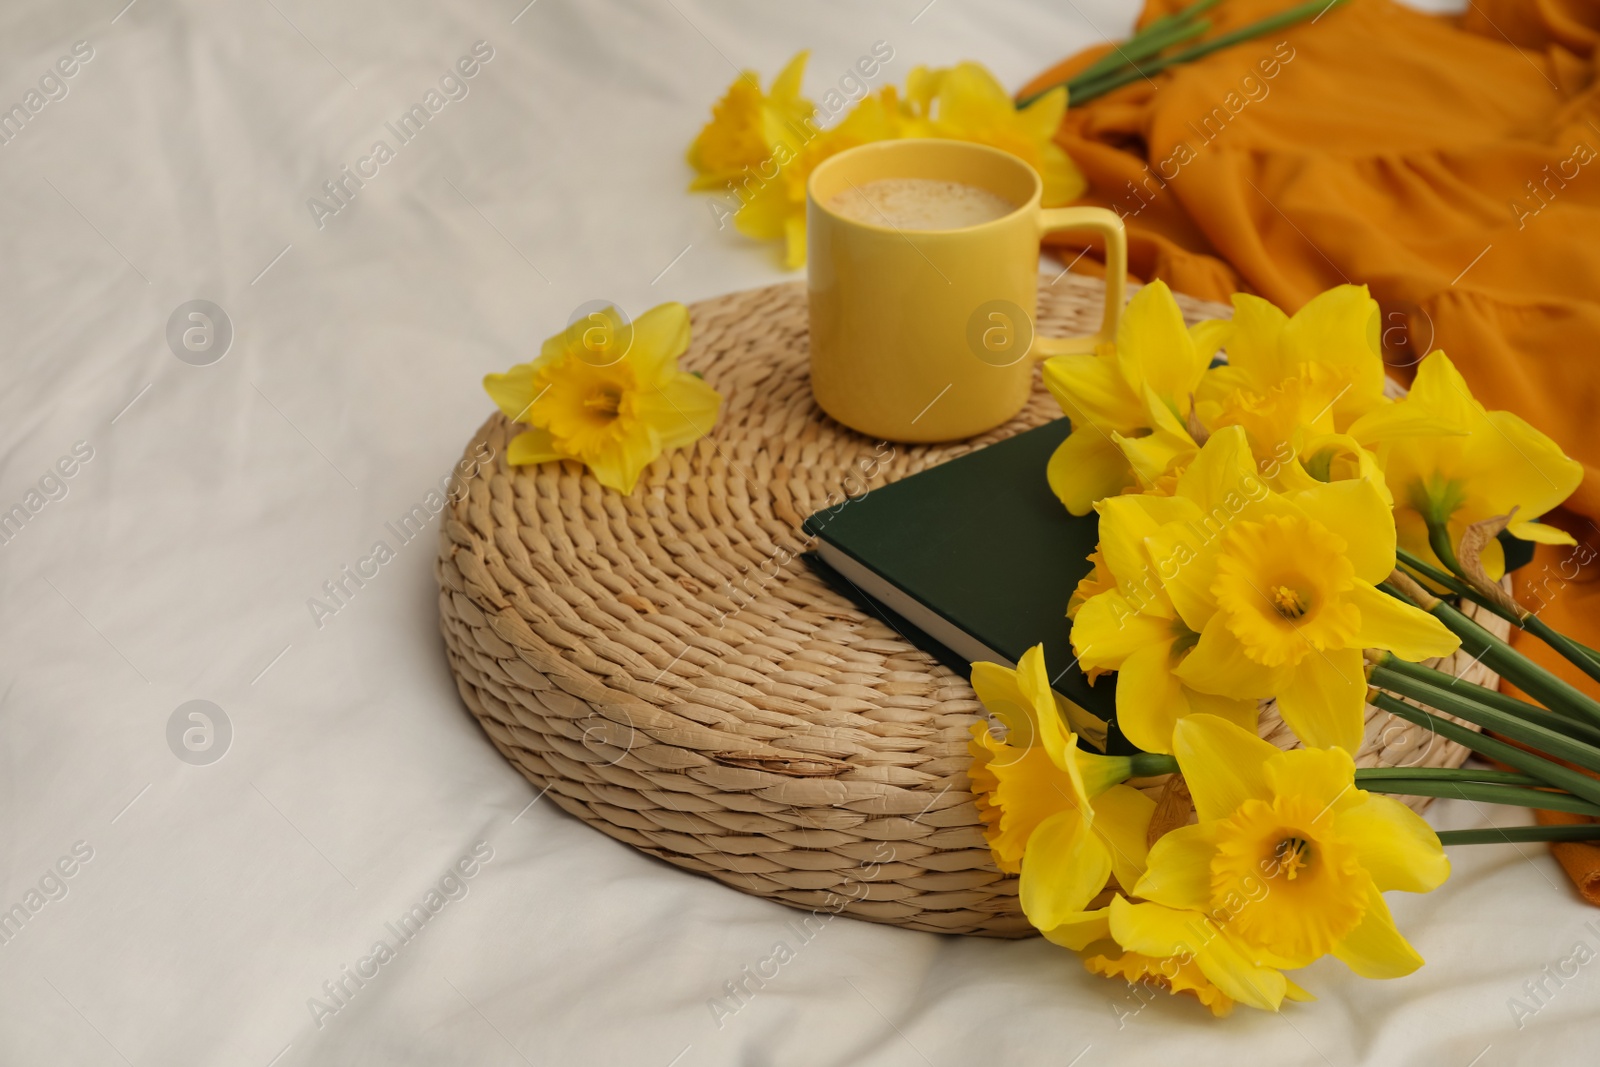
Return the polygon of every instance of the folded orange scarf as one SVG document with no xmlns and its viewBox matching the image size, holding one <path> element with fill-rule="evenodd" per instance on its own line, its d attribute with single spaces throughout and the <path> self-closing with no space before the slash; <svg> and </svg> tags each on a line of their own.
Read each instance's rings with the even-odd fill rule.
<svg viewBox="0 0 1600 1067">
<path fill-rule="evenodd" d="M 1090 179 L 1089 201 L 1117 210 L 1128 226 L 1131 273 L 1201 297 L 1225 301 L 1234 291 L 1256 292 L 1291 312 L 1321 290 L 1346 282 L 1366 283 L 1382 307 L 1385 358 L 1401 381 L 1431 349 L 1444 349 L 1487 405 L 1514 411 L 1544 431 L 1585 466 L 1585 480 L 1566 507 L 1546 519 L 1574 534 L 1579 547 L 1545 546 L 1517 576 L 1519 597 L 1560 631 L 1600 646 L 1600 258 L 1600 86 L 1593 66 L 1600 35 L 1600 0 L 1474 0 L 1463 17 L 1428 16 L 1385 0 L 1351 0 L 1309 23 L 1235 46 L 1070 110 L 1056 138 Z M 1600 845 L 1558 843 L 1553 849 L 1586 898 L 1600 905 Z M 1207 13 L 1217 34 L 1284 9 L 1287 0 L 1227 0 Z M 1517 644 L 1529 656 L 1600 697 L 1599 687 L 1530 638 Z M 1038 77 L 1022 94 L 1059 82 L 1104 54 L 1109 46 L 1082 52 Z M 1190 0 L 1148 0 L 1141 23 L 1185 6 Z"/>
</svg>

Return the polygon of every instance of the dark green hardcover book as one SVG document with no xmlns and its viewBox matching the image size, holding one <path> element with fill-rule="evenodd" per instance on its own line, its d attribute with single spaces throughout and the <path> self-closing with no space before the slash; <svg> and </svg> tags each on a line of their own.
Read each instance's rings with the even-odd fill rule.
<svg viewBox="0 0 1600 1067">
<path fill-rule="evenodd" d="M 969 662 L 986 660 L 1013 665 L 1029 647 L 1042 643 L 1054 690 L 1100 718 L 1113 720 L 1114 678 L 1103 677 L 1091 688 L 1071 648 L 1066 610 L 1075 585 L 1092 569 L 1087 558 L 1098 543 L 1098 516 L 1072 517 L 1052 493 L 1046 479 L 1047 461 L 1071 428 L 1065 417 L 890 484 L 807 518 L 803 529 L 818 539 L 814 552 L 833 574 L 820 574 L 898 628 L 907 623 L 922 633 L 905 635 L 920 646 L 929 638 L 949 653 L 931 652 L 964 676 Z"/>
</svg>

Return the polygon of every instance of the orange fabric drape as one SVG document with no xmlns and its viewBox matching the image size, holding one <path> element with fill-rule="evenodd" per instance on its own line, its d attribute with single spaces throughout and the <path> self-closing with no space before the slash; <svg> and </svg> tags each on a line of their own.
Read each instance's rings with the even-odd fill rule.
<svg viewBox="0 0 1600 1067">
<path fill-rule="evenodd" d="M 1550 435 L 1585 468 L 1585 480 L 1564 509 L 1548 518 L 1576 536 L 1579 549 L 1543 547 L 1517 578 L 1519 596 L 1560 631 L 1600 646 L 1600 266 L 1600 85 L 1594 67 L 1600 35 L 1600 0 L 1475 0 L 1462 16 L 1429 16 L 1385 0 L 1351 0 L 1310 22 L 1246 42 L 1069 110 L 1057 138 L 1092 183 L 1087 201 L 1117 210 L 1128 226 L 1131 273 L 1197 296 L 1224 301 L 1235 291 L 1255 292 L 1292 312 L 1323 289 L 1348 281 L 1367 284 L 1382 308 L 1386 360 L 1401 381 L 1428 350 L 1444 349 L 1488 407 L 1513 410 Z M 1600 905 L 1600 846 L 1562 843 L 1554 850 L 1586 897 Z M 1284 9 L 1288 0 L 1228 0 L 1207 12 L 1216 34 Z M 1060 63 L 1023 89 L 1024 94 L 1060 81 L 1108 51 L 1100 46 Z M 1598 696 L 1599 688 L 1534 639 L 1517 647 Z M 1185 6 L 1188 0 L 1148 0 L 1141 23 Z"/>
</svg>

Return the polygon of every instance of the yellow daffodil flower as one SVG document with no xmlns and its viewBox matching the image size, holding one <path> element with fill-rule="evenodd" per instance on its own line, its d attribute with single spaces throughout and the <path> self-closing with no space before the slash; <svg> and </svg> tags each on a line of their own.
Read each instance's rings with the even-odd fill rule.
<svg viewBox="0 0 1600 1067">
<path fill-rule="evenodd" d="M 713 116 L 689 147 L 686 159 L 696 172 L 690 190 L 718 189 L 745 178 L 747 171 L 757 171 L 770 161 L 781 143 L 792 146 L 816 110 L 815 105 L 801 94 L 801 82 L 809 53 L 802 51 L 796 54 L 776 77 L 769 91 L 762 91 L 757 74 L 745 70 L 731 84 L 722 99 L 713 105 Z"/>
<path fill-rule="evenodd" d="M 669 302 L 646 312 L 629 325 L 613 307 L 592 314 L 545 341 L 536 360 L 484 378 L 485 389 L 507 418 L 530 427 L 511 441 L 506 459 L 516 466 L 573 458 L 587 465 L 601 484 L 625 494 L 631 493 L 643 469 L 666 450 L 682 447 L 708 434 L 717 418 L 721 397 L 700 378 L 678 369 L 678 359 L 690 343 L 690 322 L 685 306 Z"/>
<path fill-rule="evenodd" d="M 1065 86 L 1047 93 L 1024 108 L 1018 109 L 1010 96 L 987 69 L 977 63 L 963 62 L 952 68 L 935 69 L 919 66 L 907 76 L 906 109 L 912 120 L 902 135 L 916 137 L 935 137 L 971 141 L 1004 150 L 1028 162 L 1042 176 L 1044 206 L 1068 204 L 1085 194 L 1088 183 L 1071 159 L 1054 141 L 1069 102 Z"/>
<path fill-rule="evenodd" d="M 1177 613 L 1144 542 L 1159 530 L 1163 516 L 1176 520 L 1188 514 L 1189 504 L 1179 498 L 1123 496 L 1102 499 L 1096 506 L 1100 516 L 1100 558 L 1111 585 L 1086 600 L 1076 613 L 1070 636 L 1080 664 L 1092 678 L 1106 671 L 1117 671 L 1116 705 L 1119 728 L 1134 745 L 1148 752 L 1170 753 L 1173 726 L 1180 717 L 1200 711 L 1217 715 L 1253 730 L 1258 718 L 1258 700 L 1196 691 L 1184 683 L 1175 672 L 1201 638 Z"/>
<path fill-rule="evenodd" d="M 1316 484 L 1355 479 L 1364 479 L 1370 482 L 1388 504 L 1393 505 L 1393 498 L 1375 453 L 1350 434 L 1326 433 L 1302 437 L 1297 456 L 1281 465 L 1271 465 L 1262 473 L 1274 475 L 1269 479 L 1280 491 L 1289 492 L 1315 488 Z"/>
<path fill-rule="evenodd" d="M 1362 649 L 1382 647 L 1409 661 L 1450 654 L 1460 643 L 1437 619 L 1376 589 L 1395 566 L 1395 526 L 1389 507 L 1379 490 L 1367 480 L 1342 480 L 1280 495 L 1262 482 L 1242 427 L 1227 427 L 1214 434 L 1179 478 L 1174 497 L 1125 497 L 1159 525 L 1142 538 L 1150 561 L 1182 624 L 1199 637 L 1171 673 L 1190 690 L 1234 698 L 1276 697 L 1280 714 L 1305 744 L 1358 751 L 1362 740 L 1366 682 Z M 1084 606 L 1075 627 L 1083 627 Z"/>
<path fill-rule="evenodd" d="M 1463 378 L 1442 351 L 1424 358 L 1408 396 L 1388 410 L 1375 411 L 1353 426 L 1351 431 L 1386 435 L 1378 455 L 1395 500 L 1395 518 L 1403 548 L 1430 562 L 1441 562 L 1430 544 L 1429 525 L 1437 526 L 1453 551 L 1468 525 L 1516 510 L 1507 532 L 1522 540 L 1551 544 L 1576 544 L 1568 533 L 1535 520 L 1563 502 L 1582 481 L 1582 464 L 1566 456 L 1555 442 L 1519 417 L 1507 411 L 1489 411 L 1473 397 Z M 1462 426 L 1463 434 L 1403 435 L 1390 433 L 1391 423 L 1402 420 Z M 1504 553 L 1498 540 L 1489 540 L 1480 559 L 1491 580 L 1504 573 Z"/>
<path fill-rule="evenodd" d="M 1291 317 L 1264 299 L 1246 294 L 1234 295 L 1233 332 L 1227 343 L 1228 363 L 1208 371 L 1196 398 L 1208 428 L 1250 421 L 1252 441 L 1265 459 L 1300 426 L 1322 433 L 1343 432 L 1355 419 L 1384 403 L 1384 370 L 1379 347 L 1379 308 L 1365 286 L 1341 285 L 1317 295 Z M 1217 421 L 1231 410 L 1233 419 Z"/>
<path fill-rule="evenodd" d="M 1086 910 L 1114 874 L 1121 884 L 1130 884 L 1142 875 L 1147 847 L 1145 838 L 1155 802 L 1122 783 L 1131 773 L 1130 758 L 1103 756 L 1079 749 L 1078 738 L 1063 713 L 1087 728 L 1097 722 L 1057 697 L 1050 688 L 1041 645 L 1027 651 L 1015 671 L 990 663 L 973 664 L 972 685 L 980 700 L 1007 730 L 1003 742 L 993 737 L 984 723 L 974 723 L 970 748 L 975 761 L 969 773 L 988 841 L 999 869 L 1021 875 L 1019 893 L 1025 915 L 1049 938 L 1072 948 L 1104 936 L 1105 913 Z"/>
<path fill-rule="evenodd" d="M 1272 487 L 1287 491 L 1346 478 L 1367 478 L 1392 502 L 1374 450 L 1387 440 L 1420 435 L 1465 434 L 1468 428 L 1423 411 L 1418 405 L 1397 404 L 1384 396 L 1384 368 L 1378 345 L 1379 307 L 1363 286 L 1345 285 L 1323 292 L 1291 317 L 1257 296 L 1235 295 L 1234 331 L 1228 343 L 1228 364 L 1207 370 L 1196 393 L 1195 411 L 1208 432 L 1233 424 L 1244 428 L 1261 472 Z"/>
<path fill-rule="evenodd" d="M 1053 490 L 1072 514 L 1085 516 L 1097 501 L 1137 484 L 1150 485 L 1198 447 L 1186 427 L 1193 393 L 1214 354 L 1227 338 L 1231 325 L 1218 319 L 1187 328 L 1171 291 L 1159 279 L 1138 290 L 1123 312 L 1114 345 L 1103 345 L 1097 353 L 1056 356 L 1044 363 L 1044 382 L 1072 423 L 1072 432 L 1052 456 L 1046 473 Z"/>
<path fill-rule="evenodd" d="M 1141 903 L 1118 899 L 1111 904 L 1109 929 L 1120 946 L 1147 955 L 1192 957 L 1204 975 L 1235 1000 L 1275 1010 L 1289 987 L 1275 969 L 1300 967 L 1330 953 L 1365 978 L 1391 978 L 1411 973 L 1424 962 L 1397 929 L 1381 893 L 1390 889 L 1426 893 L 1446 881 L 1450 867 L 1436 836 L 1422 819 L 1399 802 L 1355 788 L 1353 758 L 1341 749 L 1307 749 L 1285 752 L 1223 720 L 1198 714 L 1182 720 L 1175 729 L 1175 753 L 1194 801 L 1199 823 L 1174 830 L 1158 840 L 1148 854 L 1147 871 L 1131 892 Z"/>
</svg>

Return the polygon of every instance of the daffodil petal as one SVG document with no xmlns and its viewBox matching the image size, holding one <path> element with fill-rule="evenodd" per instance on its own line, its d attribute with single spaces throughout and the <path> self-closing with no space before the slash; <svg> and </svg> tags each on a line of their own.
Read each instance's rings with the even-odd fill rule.
<svg viewBox="0 0 1600 1067">
<path fill-rule="evenodd" d="M 1508 513 L 1515 505 L 1519 521 L 1534 520 L 1567 499 L 1583 480 L 1583 465 L 1568 457 L 1554 441 L 1520 417 L 1508 411 L 1489 411 L 1481 416 L 1465 446 L 1463 465 L 1468 468 L 1471 496 L 1483 502 L 1489 513 L 1475 518 Z"/>
<path fill-rule="evenodd" d="M 1248 381 L 1260 392 L 1288 376 L 1279 353 L 1282 330 L 1289 320 L 1285 313 L 1267 300 L 1249 294 L 1237 293 L 1232 296 L 1234 332 L 1228 343 L 1229 365 L 1235 369 L 1244 381 Z"/>
<path fill-rule="evenodd" d="M 1431 436 L 1462 436 L 1471 432 L 1471 425 L 1452 421 L 1408 398 L 1381 403 L 1352 423 L 1347 433 L 1365 446 L 1372 447 L 1382 443 L 1414 437 Z"/>
<path fill-rule="evenodd" d="M 1153 564 L 1147 548 L 1147 538 L 1157 534 L 1165 525 L 1198 517 L 1198 511 L 1190 500 L 1180 497 L 1154 496 L 1146 494 L 1125 494 L 1104 498 L 1094 506 L 1100 515 L 1099 550 L 1106 567 L 1116 579 L 1120 590 L 1136 610 L 1144 614 L 1171 618 L 1174 613 L 1168 598 L 1164 594 L 1161 577 Z"/>
<path fill-rule="evenodd" d="M 1308 748 L 1282 752 L 1268 759 L 1264 765 L 1264 774 L 1269 787 L 1278 797 L 1289 796 L 1305 797 L 1319 809 L 1316 825 L 1331 830 L 1333 820 L 1343 811 L 1359 805 L 1365 794 L 1354 785 L 1355 764 L 1350 754 L 1342 748 Z"/>
<path fill-rule="evenodd" d="M 1096 941 L 1109 938 L 1109 906 L 1095 910 L 1083 912 L 1068 918 L 1058 926 L 1041 932 L 1045 939 L 1063 947 L 1079 951 Z"/>
<path fill-rule="evenodd" d="M 990 661 L 972 664 L 970 682 L 980 703 L 1006 727 L 1008 745 L 1020 749 L 1043 746 L 1039 737 L 1035 714 L 1019 686 L 1015 671 Z"/>
<path fill-rule="evenodd" d="M 641 474 L 660 453 L 659 447 L 653 449 L 637 447 L 626 443 L 612 442 L 594 455 L 586 457 L 584 461 L 601 485 L 626 495 L 632 493 Z"/>
<path fill-rule="evenodd" d="M 1216 851 L 1209 828 L 1196 824 L 1176 828 L 1163 835 L 1149 849 L 1146 873 L 1131 890 L 1131 895 L 1176 909 L 1203 910 L 1210 906 L 1211 894 L 1210 863 Z"/>
<path fill-rule="evenodd" d="M 1203 366 L 1209 364 L 1218 351 L 1228 343 L 1234 333 L 1234 322 L 1226 319 L 1207 319 L 1195 324 L 1188 329 L 1195 348 L 1196 356 Z"/>
<path fill-rule="evenodd" d="M 1380 892 L 1374 886 L 1369 892 L 1369 905 L 1360 923 L 1334 949 L 1332 954 L 1360 976 L 1375 979 L 1397 978 L 1410 974 L 1425 963 L 1423 959 L 1399 932 Z"/>
<path fill-rule="evenodd" d="M 1385 501 L 1383 492 L 1368 480 L 1347 478 L 1288 495 L 1287 499 L 1308 517 L 1320 523 L 1346 541 L 1346 554 L 1359 578 L 1374 584 L 1384 581 L 1396 566 L 1396 534 L 1391 505 Z"/>
<path fill-rule="evenodd" d="M 1133 904 L 1118 896 L 1110 904 L 1110 925 L 1112 937 L 1125 949 L 1156 957 L 1180 956 L 1194 959 L 1208 979 L 1225 994 L 1238 1001 L 1266 1010 L 1277 1011 L 1286 991 L 1286 981 L 1279 971 L 1253 963 L 1225 930 L 1195 911 L 1178 911 L 1153 903 Z"/>
<path fill-rule="evenodd" d="M 1123 311 L 1116 337 L 1116 350 L 1123 377 L 1136 395 L 1140 395 L 1146 385 L 1160 397 L 1187 397 L 1193 390 L 1205 365 L 1198 360 L 1193 341 L 1170 289 L 1161 280 L 1154 280 L 1135 293 Z"/>
<path fill-rule="evenodd" d="M 641 391 L 635 400 L 635 413 L 658 430 L 663 449 L 673 449 L 685 446 L 709 434 L 717 421 L 722 398 L 711 386 L 688 372 L 676 372 L 659 388 Z"/>
<path fill-rule="evenodd" d="M 1116 494 L 1133 483 L 1132 473 L 1127 461 L 1107 433 L 1090 425 L 1079 426 L 1055 450 L 1048 464 L 1046 474 L 1051 488 L 1072 515 L 1083 516 L 1089 514 L 1096 501 Z"/>
<path fill-rule="evenodd" d="M 1070 638 L 1084 668 L 1118 670 L 1127 657 L 1140 650 L 1159 643 L 1169 648 L 1173 637 L 1172 621 L 1157 615 L 1142 614 L 1119 592 L 1113 590 L 1095 595 L 1083 603 L 1073 621 Z"/>
<path fill-rule="evenodd" d="M 1284 999 L 1299 1002 L 1308 1002 L 1316 1000 L 1315 996 L 1299 986 L 1291 980 L 1285 978 L 1285 990 Z"/>
<path fill-rule="evenodd" d="M 1172 751 L 1172 731 L 1180 716 L 1189 710 L 1182 686 L 1172 671 L 1170 633 L 1165 642 L 1149 644 L 1127 656 L 1118 671 L 1116 694 L 1117 722 L 1124 735 L 1137 747 L 1148 752 L 1168 753 Z"/>
<path fill-rule="evenodd" d="M 690 319 L 686 306 L 677 302 L 667 302 L 647 310 L 618 333 L 625 334 L 631 330 L 631 339 L 625 357 L 633 369 L 642 390 L 648 390 L 653 386 L 665 386 L 676 372 L 677 360 L 687 349 L 690 339 Z"/>
<path fill-rule="evenodd" d="M 518 364 L 502 374 L 487 374 L 483 380 L 483 386 L 490 397 L 506 417 L 514 422 L 525 421 L 530 406 L 537 396 L 537 391 L 534 383 L 536 372 L 534 364 Z"/>
<path fill-rule="evenodd" d="M 1018 664 L 1016 676 L 1018 688 L 1038 726 L 1038 734 L 1047 752 L 1055 763 L 1070 774 L 1079 793 L 1082 794 L 1083 784 L 1071 751 L 1075 748 L 1075 740 L 1067 731 L 1059 713 L 1044 658 L 1043 645 L 1035 645 L 1025 651 Z"/>
<path fill-rule="evenodd" d="M 1264 498 L 1266 486 L 1261 482 L 1244 428 L 1230 425 L 1216 431 L 1195 459 L 1178 479 L 1177 492 L 1195 503 L 1201 512 L 1209 514 L 1219 507 L 1226 507 L 1225 502 L 1231 494 L 1239 507 L 1230 507 L 1223 513 L 1235 518 L 1246 515 L 1243 500 Z"/>
<path fill-rule="evenodd" d="M 538 464 L 568 457 L 554 446 L 550 433 L 546 429 L 534 428 L 515 436 L 507 448 L 507 462 L 514 466 Z"/>
<path fill-rule="evenodd" d="M 1185 687 L 1184 694 L 1192 713 L 1211 715 L 1225 720 L 1250 733 L 1256 733 L 1259 723 L 1259 700 L 1252 698 L 1238 698 L 1222 695 L 1206 693 Z"/>
<path fill-rule="evenodd" d="M 1363 739 L 1365 698 L 1367 683 L 1361 649 L 1350 648 L 1314 651 L 1304 657 L 1298 665 L 1286 674 L 1276 693 L 1279 712 L 1284 721 L 1307 746 L 1322 748 L 1337 746 L 1353 753 L 1359 750 Z"/>
<path fill-rule="evenodd" d="M 1283 359 L 1291 366 L 1315 362 L 1335 365 L 1348 374 L 1348 387 L 1335 402 L 1336 420 L 1339 412 L 1363 413 L 1381 401 L 1384 375 L 1379 338 L 1381 324 L 1379 308 L 1366 286 L 1344 285 L 1332 288 L 1312 298 L 1285 324 L 1280 341 Z M 1342 427 L 1349 419 L 1338 421 Z"/>
<path fill-rule="evenodd" d="M 774 79 L 770 88 L 769 95 L 776 101 L 793 101 L 799 97 L 806 63 L 809 57 L 809 50 L 801 50 L 794 55 Z"/>
<path fill-rule="evenodd" d="M 1127 436 L 1113 432 L 1113 440 L 1128 462 L 1130 467 L 1144 484 L 1153 484 L 1173 465 L 1195 451 L 1196 445 L 1180 425 L 1175 433 L 1171 426 L 1159 426 L 1154 432 L 1143 436 Z M 1151 420 L 1158 423 L 1175 422 L 1175 416 L 1163 406 L 1153 409 L 1164 413 L 1164 418 Z"/>
<path fill-rule="evenodd" d="M 1570 533 L 1553 526 L 1533 521 L 1517 521 L 1509 524 L 1506 532 L 1523 541 L 1555 545 L 1577 545 L 1576 541 Z"/>
<path fill-rule="evenodd" d="M 1092 829 L 1106 847 L 1117 883 L 1125 889 L 1135 885 L 1145 873 L 1148 851 L 1147 834 L 1157 804 L 1142 792 L 1125 785 L 1116 785 L 1095 797 Z"/>
<path fill-rule="evenodd" d="M 1238 698 L 1264 698 L 1274 695 L 1283 672 L 1256 663 L 1247 656 L 1243 646 L 1228 628 L 1226 619 L 1221 614 L 1214 614 L 1201 633 L 1199 641 L 1174 671 L 1178 678 L 1195 690 Z"/>
<path fill-rule="evenodd" d="M 1142 424 L 1143 410 L 1138 396 L 1129 388 L 1114 360 L 1093 354 L 1073 354 L 1053 357 L 1043 363 L 1042 375 L 1046 386 L 1076 430 L 1091 425 L 1104 429 L 1130 432 Z"/>
<path fill-rule="evenodd" d="M 1023 860 L 1019 888 L 1020 903 L 1030 922 L 1041 930 L 1054 929 L 1072 920 L 1105 886 L 1112 868 L 1109 851 L 1076 808 L 1057 813 L 1040 823 L 1029 839 Z"/>
<path fill-rule="evenodd" d="M 1161 583 L 1177 614 L 1190 629 L 1202 633 L 1216 617 L 1217 605 L 1211 589 L 1216 577 L 1220 532 L 1213 532 L 1210 527 L 1192 522 L 1174 522 L 1165 525 L 1145 539 L 1145 547 Z"/>
<path fill-rule="evenodd" d="M 1338 814 L 1338 831 L 1356 849 L 1363 867 L 1369 872 L 1379 890 L 1402 890 L 1410 892 L 1429 892 L 1443 883 L 1450 873 L 1450 863 L 1435 833 L 1421 817 L 1404 805 L 1389 797 L 1364 793 L 1362 801 Z"/>
<path fill-rule="evenodd" d="M 1057 711 L 1060 718 L 1066 723 L 1068 730 L 1095 747 L 1104 750 L 1109 723 L 1094 715 L 1076 703 L 1058 694 L 1054 694 Z"/>
<path fill-rule="evenodd" d="M 1196 714 L 1181 718 L 1174 729 L 1174 751 L 1193 799 L 1197 814 L 1202 822 L 1230 817 L 1247 799 L 1270 801 L 1271 797 L 1264 770 L 1265 762 L 1280 752 L 1274 745 L 1230 723 L 1212 716 Z"/>
<path fill-rule="evenodd" d="M 792 213 L 784 221 L 785 250 L 784 261 L 785 269 L 793 271 L 804 267 L 807 259 L 807 237 L 806 220 L 805 215 Z"/>
<path fill-rule="evenodd" d="M 1364 647 L 1390 650 L 1399 658 L 1416 662 L 1432 657 L 1442 657 L 1453 653 L 1460 645 L 1460 639 L 1432 615 L 1414 606 L 1406 604 L 1358 579 L 1346 595 L 1357 607 L 1361 614 L 1360 642 Z"/>
</svg>

